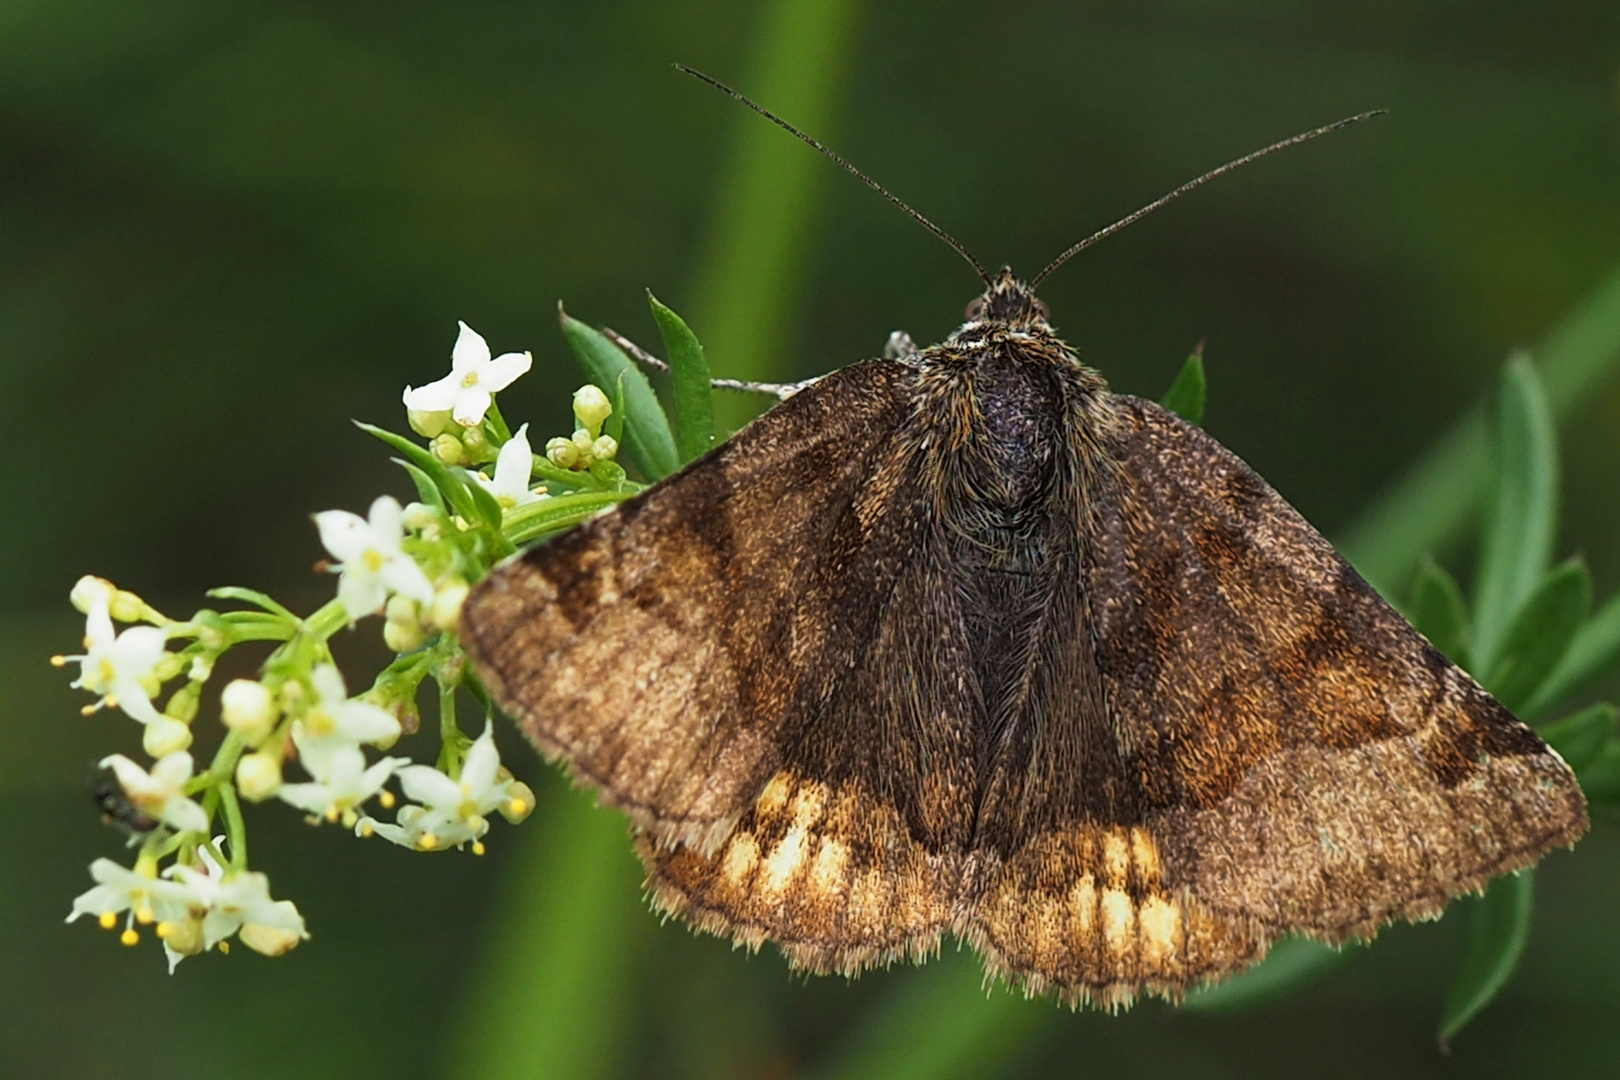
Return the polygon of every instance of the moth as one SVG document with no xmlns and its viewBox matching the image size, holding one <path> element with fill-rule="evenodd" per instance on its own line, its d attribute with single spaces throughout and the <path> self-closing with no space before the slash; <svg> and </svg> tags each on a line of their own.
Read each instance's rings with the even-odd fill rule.
<svg viewBox="0 0 1620 1080">
<path fill-rule="evenodd" d="M 1434 918 L 1451 898 L 1575 841 L 1588 826 L 1583 794 L 1560 757 L 1405 622 L 1280 495 L 1215 439 L 1151 401 L 1115 393 L 1059 336 L 1031 285 L 980 270 L 987 286 L 943 344 L 853 364 L 811 383 L 673 477 L 492 571 L 467 598 L 461 629 L 479 678 L 543 753 L 628 816 L 656 907 L 753 949 L 770 939 L 801 969 L 844 973 L 933 954 L 950 935 L 980 950 L 989 971 L 1032 993 L 1114 1007 L 1145 993 L 1171 998 L 1257 961 L 1276 938 L 1295 933 L 1332 943 L 1368 937 L 1389 920 Z"/>
</svg>

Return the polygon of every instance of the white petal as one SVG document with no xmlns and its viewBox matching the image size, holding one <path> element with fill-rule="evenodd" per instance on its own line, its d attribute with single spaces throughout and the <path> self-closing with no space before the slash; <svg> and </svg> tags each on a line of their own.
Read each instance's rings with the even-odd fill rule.
<svg viewBox="0 0 1620 1080">
<path fill-rule="evenodd" d="M 294 783 L 282 785 L 275 793 L 277 798 L 295 807 L 311 813 L 322 814 L 334 802 L 332 790 L 326 783 Z"/>
<path fill-rule="evenodd" d="M 178 751 L 165 756 L 154 765 L 151 771 L 152 778 L 160 782 L 166 787 L 177 791 L 191 779 L 194 771 L 194 760 L 187 751 Z"/>
<path fill-rule="evenodd" d="M 460 375 L 483 368 L 489 363 L 491 354 L 486 340 L 464 322 L 458 322 L 460 331 L 452 352 L 452 371 Z"/>
<path fill-rule="evenodd" d="M 114 754 L 105 757 L 98 762 L 99 768 L 112 768 L 120 786 L 129 794 L 150 792 L 154 785 L 151 777 L 136 762 L 121 754 Z"/>
<path fill-rule="evenodd" d="M 403 395 L 403 403 L 408 409 L 424 412 L 441 412 L 451 410 L 462 387 L 463 375 L 453 372 L 444 378 L 418 388 L 407 387 Z"/>
<path fill-rule="evenodd" d="M 458 424 L 469 427 L 479 424 L 488 410 L 492 400 L 490 393 L 480 385 L 460 389 L 453 407 L 453 415 Z"/>
<path fill-rule="evenodd" d="M 524 424 L 501 448 L 497 457 L 493 483 L 487 485 L 497 497 L 504 496 L 510 499 L 515 499 L 528 492 L 528 484 L 532 474 L 534 454 L 525 433 L 528 425 Z"/>
<path fill-rule="evenodd" d="M 168 799 L 160 815 L 161 819 L 175 829 L 182 831 L 205 832 L 208 826 L 208 817 L 199 804 L 181 795 Z"/>
<path fill-rule="evenodd" d="M 116 635 L 111 618 L 108 603 L 98 603 L 91 608 L 86 617 L 86 638 L 92 651 L 98 648 L 108 648 L 113 644 Z"/>
<path fill-rule="evenodd" d="M 479 375 L 478 386 L 492 393 L 501 391 L 530 369 L 532 365 L 532 355 L 528 353 L 506 353 L 492 361 Z"/>
<path fill-rule="evenodd" d="M 142 677 L 150 672 L 164 655 L 167 633 L 158 627 L 143 626 L 131 628 L 118 635 L 112 647 L 111 653 L 115 666 L 136 678 Z"/>
<path fill-rule="evenodd" d="M 412 559 L 402 553 L 385 563 L 380 573 L 381 580 L 394 592 L 423 604 L 431 604 L 434 598 L 434 589 L 423 571 Z"/>
<path fill-rule="evenodd" d="M 455 781 L 435 768 L 419 765 L 414 765 L 399 769 L 397 775 L 407 796 L 414 801 L 431 806 L 446 806 L 454 808 L 462 801 L 463 797 L 460 787 Z"/>
<path fill-rule="evenodd" d="M 354 741 L 368 743 L 397 738 L 402 732 L 400 723 L 396 717 L 378 706 L 357 700 L 350 700 L 328 708 L 336 720 L 342 736 Z"/>
<path fill-rule="evenodd" d="M 481 800 L 493 783 L 500 763 L 497 749 L 494 742 L 491 725 L 487 724 L 484 733 L 473 743 L 463 764 L 461 784 L 470 790 L 473 798 Z"/>
<path fill-rule="evenodd" d="M 132 718 L 144 724 L 161 723 L 165 718 L 156 709 L 137 677 L 130 677 L 119 671 L 108 688 L 116 699 L 120 709 Z"/>
<path fill-rule="evenodd" d="M 385 495 L 375 499 L 369 511 L 369 521 L 373 543 L 382 553 L 391 553 L 398 550 L 399 542 L 403 534 L 403 508 L 393 497 Z"/>
<path fill-rule="evenodd" d="M 322 704 L 329 706 L 347 700 L 347 690 L 340 669 L 330 663 L 316 666 L 311 674 L 311 682 L 318 701 Z"/>
<path fill-rule="evenodd" d="M 298 747 L 301 764 L 315 779 L 328 787 L 334 796 L 339 789 L 347 789 L 361 777 L 365 769 L 364 755 L 355 742 L 342 737 L 308 738 L 295 731 L 295 743 Z"/>
<path fill-rule="evenodd" d="M 370 530 L 366 520 L 348 511 L 333 510 L 317 513 L 314 517 L 322 544 L 331 555 L 342 563 L 347 563 L 360 557 L 370 542 Z"/>
<path fill-rule="evenodd" d="M 387 589 L 381 577 L 370 571 L 348 570 L 340 577 L 337 596 L 352 621 L 377 613 L 387 599 Z"/>
</svg>

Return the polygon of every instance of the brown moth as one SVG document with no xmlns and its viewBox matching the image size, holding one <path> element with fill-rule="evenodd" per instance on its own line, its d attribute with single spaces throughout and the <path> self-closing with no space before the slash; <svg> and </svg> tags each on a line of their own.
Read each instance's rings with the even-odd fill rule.
<svg viewBox="0 0 1620 1080">
<path fill-rule="evenodd" d="M 543 752 L 629 817 L 656 907 L 752 948 L 770 939 L 800 968 L 845 973 L 934 953 L 949 934 L 979 949 L 989 970 L 1028 991 L 1117 1007 L 1146 992 L 1171 998 L 1251 964 L 1287 933 L 1337 943 L 1370 936 L 1388 920 L 1433 918 L 1450 899 L 1577 839 L 1588 826 L 1581 788 L 1559 756 L 1416 632 L 1261 478 L 1204 432 L 1150 401 L 1115 393 L 1054 333 L 1044 304 L 1004 269 L 942 345 L 851 365 L 808 385 L 679 474 L 496 569 L 468 597 L 461 627 L 480 679 Z"/>
</svg>

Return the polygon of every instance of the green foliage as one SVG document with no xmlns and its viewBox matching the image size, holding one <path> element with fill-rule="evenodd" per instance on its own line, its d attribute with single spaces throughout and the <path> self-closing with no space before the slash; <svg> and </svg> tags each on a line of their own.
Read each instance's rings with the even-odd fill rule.
<svg viewBox="0 0 1620 1080">
<path fill-rule="evenodd" d="M 1179 373 L 1161 400 L 1163 407 L 1195 425 L 1201 425 L 1204 413 L 1206 392 L 1206 381 L 1203 360 L 1203 347 L 1201 343 L 1188 357 Z"/>
<path fill-rule="evenodd" d="M 678 470 L 681 460 L 669 422 L 647 378 L 619 348 L 598 331 L 568 316 L 559 304 L 559 317 L 564 337 L 592 383 L 603 389 L 611 399 L 622 385 L 623 442 L 635 463 L 649 480 L 657 480 Z"/>
<path fill-rule="evenodd" d="M 690 462 L 708 451 L 715 442 L 715 433 L 711 377 L 702 346 L 682 318 L 662 303 L 649 291 L 647 297 L 664 343 L 670 369 L 675 425 L 675 436 L 682 463 Z"/>
<path fill-rule="evenodd" d="M 1444 1010 L 1438 1034 L 1442 1048 L 1486 1007 L 1511 977 L 1528 940 L 1534 896 L 1534 870 L 1528 870 L 1499 877 L 1488 886 L 1483 896 L 1465 901 L 1464 914 L 1467 927 L 1467 945 Z"/>
</svg>

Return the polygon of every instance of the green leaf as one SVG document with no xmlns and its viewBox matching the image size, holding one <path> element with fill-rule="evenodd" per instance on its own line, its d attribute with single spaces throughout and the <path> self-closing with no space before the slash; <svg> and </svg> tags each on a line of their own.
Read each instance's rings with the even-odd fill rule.
<svg viewBox="0 0 1620 1080">
<path fill-rule="evenodd" d="M 1335 969 L 1360 948 L 1353 944 L 1339 949 L 1310 939 L 1294 937 L 1277 942 L 1262 962 L 1243 972 L 1222 982 L 1195 990 L 1187 995 L 1181 1006 L 1182 1011 L 1198 1012 L 1235 1011 L 1265 1004 L 1314 984 Z"/>
<path fill-rule="evenodd" d="M 685 322 L 675 312 L 664 305 L 649 291 L 648 300 L 663 340 L 669 365 L 673 397 L 676 443 L 683 463 L 690 462 L 708 451 L 714 444 L 713 392 L 710 373 L 701 344 Z"/>
<path fill-rule="evenodd" d="M 1590 804 L 1620 805 L 1620 740 L 1611 739 L 1601 750 L 1598 755 L 1581 770 L 1578 778 Z"/>
<path fill-rule="evenodd" d="M 1614 733 L 1620 710 L 1607 702 L 1599 702 L 1565 717 L 1537 728 L 1538 734 L 1554 748 L 1571 768 L 1579 772 L 1598 760 Z"/>
<path fill-rule="evenodd" d="M 1511 976 L 1524 950 L 1531 922 L 1534 888 L 1534 870 L 1526 870 L 1503 876 L 1490 883 L 1483 896 L 1466 901 L 1467 943 L 1463 959 L 1451 988 L 1438 1033 L 1442 1048 L 1494 998 Z"/>
<path fill-rule="evenodd" d="M 1497 650 L 1521 605 L 1535 589 L 1550 560 L 1556 529 L 1558 470 L 1555 427 L 1538 374 L 1525 357 L 1512 358 L 1505 367 L 1496 418 L 1493 444 L 1496 481 L 1493 501 L 1483 537 L 1475 610 L 1473 649 L 1481 669 L 1494 667 Z"/>
<path fill-rule="evenodd" d="M 1430 558 L 1425 556 L 1413 584 L 1411 604 L 1411 618 L 1414 625 L 1430 642 L 1456 664 L 1466 670 L 1471 670 L 1467 645 L 1469 629 L 1466 605 L 1460 589 L 1452 576 Z"/>
<path fill-rule="evenodd" d="M 1527 715 L 1538 715 L 1556 706 L 1593 679 L 1615 667 L 1620 660 L 1620 595 L 1610 599 L 1592 618 L 1579 629 L 1562 658 L 1536 692 L 1526 709 Z"/>
<path fill-rule="evenodd" d="M 1509 710 L 1520 711 L 1567 650 L 1589 609 L 1592 587 L 1590 575 L 1583 563 L 1572 560 L 1546 574 L 1534 592 L 1524 601 L 1502 640 L 1496 658 L 1481 681 Z"/>
<path fill-rule="evenodd" d="M 592 382 L 600 388 L 615 388 L 623 378 L 624 445 L 648 479 L 659 479 L 677 470 L 681 462 L 668 420 L 647 378 L 620 349 L 598 331 L 568 316 L 559 303 L 559 319 L 564 336 Z"/>
<path fill-rule="evenodd" d="M 208 590 L 206 595 L 211 598 L 229 600 L 252 604 L 282 619 L 296 624 L 301 621 L 298 616 L 266 594 L 256 590 L 242 587 L 227 586 Z"/>
<path fill-rule="evenodd" d="M 466 483 L 430 452 L 409 439 L 386 430 L 355 420 L 356 427 L 369 433 L 400 453 L 411 463 L 424 472 L 443 493 L 454 512 L 468 521 L 478 520 L 476 505 Z"/>
<path fill-rule="evenodd" d="M 404 459 L 395 458 L 394 460 L 407 472 L 417 490 L 419 501 L 437 509 L 442 513 L 449 513 L 442 493 L 427 473 Z"/>
<path fill-rule="evenodd" d="M 1188 357 L 1179 373 L 1161 400 L 1161 405 L 1194 425 L 1201 425 L 1205 409 L 1206 389 L 1206 379 L 1203 361 L 1203 346 L 1201 342 Z"/>
<path fill-rule="evenodd" d="M 610 399 L 611 411 L 603 426 L 603 433 L 611 437 L 617 442 L 623 442 L 625 390 L 626 375 L 621 371 L 608 395 Z"/>
<path fill-rule="evenodd" d="M 505 520 L 505 533 L 512 543 L 520 545 L 535 540 L 548 533 L 560 531 L 588 518 L 603 509 L 625 500 L 635 494 L 634 490 L 578 492 L 540 500 L 515 509 Z"/>
</svg>

